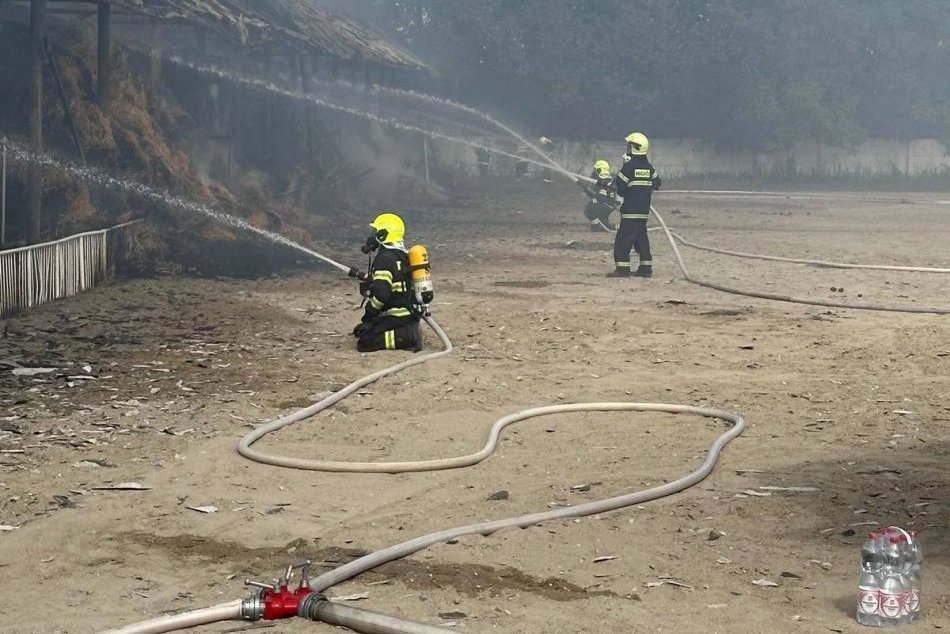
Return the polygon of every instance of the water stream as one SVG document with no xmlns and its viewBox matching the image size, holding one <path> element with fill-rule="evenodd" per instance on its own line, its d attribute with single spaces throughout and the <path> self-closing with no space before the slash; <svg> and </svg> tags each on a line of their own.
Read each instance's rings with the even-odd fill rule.
<svg viewBox="0 0 950 634">
<path fill-rule="evenodd" d="M 166 191 L 162 191 L 138 182 L 116 178 L 98 168 L 78 165 L 57 159 L 50 155 L 37 153 L 8 140 L 3 140 L 12 160 L 29 163 L 58 170 L 75 176 L 84 182 L 111 189 L 119 190 L 178 209 L 199 213 L 226 225 L 259 235 L 273 242 L 281 244 L 304 253 L 329 264 L 345 272 L 350 271 L 348 267 L 279 234 L 255 226 L 242 219 L 214 209 L 207 205 L 186 199 Z"/>
<path fill-rule="evenodd" d="M 380 116 L 359 108 L 329 101 L 315 95 L 282 87 L 272 82 L 206 64 L 189 61 L 176 56 L 168 56 L 168 60 L 175 64 L 189 68 L 197 72 L 213 76 L 241 85 L 283 96 L 287 98 L 311 103 L 317 106 L 359 117 L 400 130 L 414 132 L 474 148 L 478 148 L 516 160 L 530 163 L 543 168 L 551 169 L 574 181 L 581 176 L 573 173 L 552 161 L 549 157 L 542 161 L 521 156 L 467 139 L 406 123 L 394 118 Z M 515 133 L 515 137 L 530 147 L 534 145 Z M 481 113 L 479 116 L 495 122 L 489 115 Z M 535 150 L 543 155 L 542 151 L 535 146 Z M 435 101 L 441 98 L 429 97 Z"/>
</svg>

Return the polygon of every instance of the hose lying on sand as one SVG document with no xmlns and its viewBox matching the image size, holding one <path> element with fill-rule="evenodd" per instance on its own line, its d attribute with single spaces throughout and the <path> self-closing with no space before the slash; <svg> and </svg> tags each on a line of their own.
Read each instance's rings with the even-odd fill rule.
<svg viewBox="0 0 950 634">
<path fill-rule="evenodd" d="M 261 463 L 290 468 L 324 471 L 373 472 L 391 472 L 421 470 L 415 469 L 387 468 L 386 463 L 346 463 L 303 459 L 267 454 L 250 446 L 266 435 L 292 424 L 309 418 L 330 407 L 359 389 L 380 379 L 410 367 L 421 364 L 450 353 L 453 348 L 451 341 L 434 319 L 426 317 L 426 321 L 439 338 L 443 345 L 443 349 L 432 353 L 414 356 L 407 360 L 388 368 L 372 373 L 353 382 L 315 404 L 263 425 L 244 436 L 239 443 L 238 452 L 246 458 Z"/>
<path fill-rule="evenodd" d="M 452 458 L 418 461 L 375 463 L 354 463 L 297 458 L 268 454 L 252 448 L 253 444 L 265 436 L 291 424 L 305 420 L 326 409 L 364 386 L 405 369 L 448 354 L 453 350 L 452 342 L 434 319 L 426 315 L 425 320 L 443 344 L 443 350 L 412 358 L 359 379 L 317 403 L 255 429 L 239 441 L 238 450 L 242 456 L 261 463 L 306 470 L 394 473 L 456 468 L 472 465 L 484 460 L 494 451 L 502 430 L 513 423 L 544 415 L 588 411 L 648 411 L 695 414 L 729 421 L 733 425 L 713 443 L 704 462 L 694 471 L 674 481 L 642 491 L 570 507 L 453 528 L 418 537 L 359 558 L 313 579 L 311 586 L 315 592 L 323 591 L 384 563 L 404 557 L 437 543 L 472 534 L 488 535 L 504 528 L 515 527 L 525 528 L 542 522 L 606 512 L 671 495 L 695 484 L 711 474 L 722 448 L 743 431 L 745 424 L 740 415 L 723 410 L 691 406 L 654 403 L 581 403 L 532 408 L 515 413 L 498 420 L 491 428 L 484 446 L 478 452 Z M 331 605 L 307 614 L 323 620 L 340 617 L 338 623 L 368 634 L 379 632 L 406 634 L 421 634 L 453 631 L 343 606 L 339 609 Z M 169 617 L 163 617 L 105 633 L 110 634 L 158 634 L 214 622 L 241 618 L 241 602 L 237 601 Z M 350 272 L 351 268 L 322 256 L 322 260 L 344 272 Z"/>
<path fill-rule="evenodd" d="M 299 616 L 315 621 L 319 621 L 351 629 L 364 634 L 456 634 L 454 630 L 403 619 L 330 601 L 318 594 L 311 594 L 302 605 Z M 192 627 L 230 620 L 243 620 L 242 611 L 242 601 L 238 600 L 171 616 L 160 617 L 106 632 L 102 634 L 162 634 Z"/>
<path fill-rule="evenodd" d="M 686 280 L 697 285 L 732 294 L 784 302 L 829 307 L 920 314 L 950 314 L 950 307 L 918 307 L 860 303 L 846 303 L 807 298 L 803 298 L 756 291 L 747 291 L 707 281 L 690 274 L 685 265 L 673 234 L 655 208 L 650 207 L 670 243 L 678 267 Z M 920 271 L 922 267 L 894 267 L 887 270 L 908 271 Z M 819 265 L 840 264 L 838 263 L 822 263 L 818 261 L 801 261 L 800 263 Z M 745 254 L 738 252 L 730 252 L 726 255 L 735 255 L 741 257 L 749 257 L 756 254 Z M 950 272 L 943 269 L 928 269 L 927 272 L 941 273 Z M 756 256 L 757 259 L 773 259 L 772 256 Z M 876 266 L 877 265 L 865 265 L 861 268 Z"/>
<path fill-rule="evenodd" d="M 837 308 L 920 314 L 950 314 L 950 307 L 923 308 L 911 306 L 895 306 L 879 304 L 837 302 L 754 291 L 747 291 L 704 280 L 690 274 L 685 265 L 676 243 L 677 239 L 687 246 L 736 257 L 803 264 L 831 268 L 846 268 L 911 272 L 950 273 L 950 269 L 925 267 L 849 264 L 833 262 L 787 258 L 726 250 L 703 246 L 687 241 L 669 229 L 661 215 L 651 205 L 651 210 L 658 221 L 670 244 L 679 269 L 686 280 L 697 285 L 731 294 L 783 302 Z M 796 194 L 789 192 L 772 192 L 701 190 L 671 190 L 667 193 L 710 195 L 722 194 L 746 197 L 761 196 L 863 200 L 858 198 L 832 194 Z M 577 175 L 578 179 L 593 183 L 593 179 L 587 176 Z M 891 200 L 874 198 L 869 200 L 875 202 L 900 202 Z M 946 201 L 938 201 L 942 204 Z"/>
<path fill-rule="evenodd" d="M 315 592 L 321 592 L 385 563 L 405 557 L 434 544 L 473 534 L 487 535 L 509 527 L 525 528 L 544 522 L 608 512 L 668 496 L 695 485 L 711 473 L 723 448 L 743 431 L 745 424 L 740 415 L 720 409 L 671 404 L 610 402 L 566 404 L 527 409 L 502 418 L 493 425 L 483 448 L 475 453 L 450 459 L 388 463 L 351 463 L 309 460 L 269 455 L 253 450 L 250 446 L 265 435 L 293 423 L 302 421 L 327 408 L 358 389 L 381 378 L 449 353 L 452 349 L 451 341 L 433 318 L 425 318 L 445 347 L 437 352 L 405 361 L 357 380 L 320 402 L 262 427 L 244 437 L 239 446 L 240 453 L 249 459 L 273 465 L 312 470 L 373 472 L 398 472 L 456 468 L 481 462 L 493 452 L 502 429 L 513 423 L 544 415 L 590 411 L 644 411 L 690 414 L 722 419 L 733 424 L 711 446 L 703 463 L 695 470 L 671 482 L 642 491 L 569 507 L 452 528 L 424 535 L 353 560 L 314 579 L 311 586 Z M 338 623 L 365 633 L 382 632 L 417 634 L 453 631 L 332 604 L 320 613 L 321 620 L 339 617 Z M 103 634 L 159 634 L 217 621 L 241 619 L 240 602 L 233 602 L 170 617 L 165 617 L 109 631 Z"/>
<path fill-rule="evenodd" d="M 261 438 L 287 426 L 307 419 L 328 408 L 364 386 L 405 369 L 448 354 L 453 350 L 452 342 L 434 319 L 426 317 L 426 321 L 441 341 L 444 349 L 421 356 L 417 356 L 359 379 L 317 403 L 255 429 L 239 441 L 238 450 L 243 457 L 262 463 L 298 469 L 339 472 L 382 473 L 413 472 L 466 467 L 485 460 L 494 451 L 502 430 L 513 423 L 544 415 L 590 411 L 646 411 L 695 414 L 729 421 L 733 425 L 713 443 L 700 467 L 677 480 L 646 490 L 574 506 L 452 528 L 417 537 L 361 557 L 317 577 L 311 585 L 315 592 L 321 592 L 381 565 L 410 555 L 434 544 L 473 534 L 486 535 L 511 527 L 526 528 L 543 522 L 607 512 L 672 495 L 698 483 L 711 473 L 723 448 L 743 431 L 745 424 L 740 415 L 719 409 L 670 404 L 609 402 L 568 404 L 527 409 L 502 418 L 494 423 L 482 448 L 474 453 L 450 458 L 399 462 L 347 462 L 289 457 L 265 453 L 251 447 Z M 306 616 L 349 627 L 365 633 L 424 634 L 453 631 L 323 601 L 321 609 L 313 608 Z M 729 293 L 788 302 L 834 307 L 919 313 L 950 314 L 950 309 L 903 308 L 865 304 L 853 305 L 739 290 L 695 278 L 687 270 L 676 243 L 677 239 L 692 245 L 671 232 L 654 208 L 655 214 L 671 245 L 677 263 L 685 279 L 695 284 Z M 158 634 L 217 621 L 241 618 L 240 602 L 233 602 L 171 617 L 164 617 L 106 633 L 111 634 Z M 878 267 L 874 265 L 849 265 L 841 268 L 882 268 L 886 270 L 943 272 L 947 270 L 918 267 Z M 760 256 L 764 259 L 828 266 L 839 264 Z M 715 250 L 728 255 L 758 257 L 753 254 Z M 329 260 L 331 265 L 345 272 L 350 268 Z"/>
<path fill-rule="evenodd" d="M 872 270 L 950 274 L 950 268 L 921 267 L 911 266 L 842 263 L 832 261 L 814 260 L 774 256 L 738 251 L 728 250 L 701 244 L 686 239 L 671 229 L 670 233 L 679 243 L 696 249 L 735 257 L 778 262 L 793 263 L 825 268 Z"/>
<path fill-rule="evenodd" d="M 800 200 L 838 200 L 854 202 L 865 202 L 887 204 L 911 204 L 950 205 L 950 200 L 918 200 L 903 198 L 884 197 L 858 193 L 806 192 L 780 191 L 776 192 L 749 190 L 687 190 L 665 189 L 664 193 L 687 195 L 711 196 L 723 198 L 778 198 Z"/>
<path fill-rule="evenodd" d="M 103 632 L 103 634 L 162 634 L 198 626 L 229 620 L 237 620 L 241 618 L 241 599 L 209 607 L 173 615 L 160 617 L 139 623 Z"/>
<path fill-rule="evenodd" d="M 522 528 L 542 522 L 606 512 L 653 500 L 679 492 L 699 482 L 710 474 L 723 447 L 743 431 L 745 423 L 739 414 L 719 409 L 662 403 L 606 402 L 567 404 L 532 408 L 503 417 L 494 423 L 481 450 L 470 454 L 451 458 L 417 461 L 372 463 L 327 461 L 271 455 L 251 449 L 250 445 L 269 433 L 313 416 L 365 385 L 406 368 L 448 353 L 452 348 L 451 342 L 435 321 L 427 317 L 427 322 L 443 342 L 444 350 L 423 357 L 415 358 L 357 380 L 316 404 L 265 425 L 244 437 L 239 444 L 239 452 L 249 459 L 268 464 L 306 470 L 389 473 L 425 471 L 466 467 L 485 460 L 495 449 L 502 429 L 513 423 L 545 415 L 591 411 L 608 412 L 629 411 L 692 414 L 721 419 L 732 423 L 731 427 L 713 443 L 702 466 L 689 474 L 669 483 L 639 492 L 570 507 L 454 528 L 416 538 L 355 560 L 316 578 L 311 585 L 315 590 L 320 591 L 338 584 L 379 565 L 408 555 L 433 544 L 472 534 L 486 535 L 502 529 L 516 526 Z"/>
</svg>

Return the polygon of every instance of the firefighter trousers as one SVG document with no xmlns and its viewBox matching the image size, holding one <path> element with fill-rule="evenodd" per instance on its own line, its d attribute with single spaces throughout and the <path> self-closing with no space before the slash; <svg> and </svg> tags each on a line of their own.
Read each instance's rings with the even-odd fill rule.
<svg viewBox="0 0 950 634">
<path fill-rule="evenodd" d="M 607 204 L 599 202 L 588 202 L 585 208 L 584 213 L 588 221 L 594 222 L 599 221 L 605 226 L 610 227 L 610 222 L 609 218 L 613 210 L 611 206 Z"/>
<path fill-rule="evenodd" d="M 630 260 L 631 248 L 639 255 L 639 266 L 652 266 L 652 257 L 646 219 L 635 219 L 623 218 L 621 222 L 615 238 L 614 249 L 614 260 L 617 268 L 630 268 L 631 264 Z"/>
<path fill-rule="evenodd" d="M 357 350 L 361 352 L 371 352 L 385 350 L 411 350 L 418 351 L 422 349 L 422 341 L 420 325 L 417 318 L 403 318 L 381 317 L 369 323 L 366 329 L 358 336 L 357 345 Z"/>
</svg>

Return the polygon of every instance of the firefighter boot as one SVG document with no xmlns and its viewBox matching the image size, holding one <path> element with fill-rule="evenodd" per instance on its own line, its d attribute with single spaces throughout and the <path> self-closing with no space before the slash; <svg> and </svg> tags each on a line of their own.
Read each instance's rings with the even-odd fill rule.
<svg viewBox="0 0 950 634">
<path fill-rule="evenodd" d="M 605 275 L 609 278 L 624 278 L 633 276 L 630 269 L 626 267 L 618 267 L 613 271 Z"/>
<path fill-rule="evenodd" d="M 637 277 L 650 278 L 652 277 L 652 265 L 647 265 L 641 264 L 633 275 Z"/>
</svg>

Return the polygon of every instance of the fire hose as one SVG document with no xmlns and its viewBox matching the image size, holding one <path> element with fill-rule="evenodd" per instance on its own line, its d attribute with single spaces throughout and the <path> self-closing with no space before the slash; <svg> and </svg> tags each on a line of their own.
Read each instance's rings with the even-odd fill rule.
<svg viewBox="0 0 950 634">
<path fill-rule="evenodd" d="M 688 241 L 669 229 L 661 215 L 651 206 L 651 210 L 670 244 L 679 270 L 687 281 L 697 285 L 730 294 L 790 303 L 836 308 L 919 314 L 950 314 L 950 307 L 928 307 L 896 306 L 881 304 L 838 302 L 755 291 L 748 291 L 708 281 L 690 274 L 677 246 L 677 240 L 683 244 L 697 249 L 735 257 L 792 263 L 829 268 L 899 271 L 904 272 L 950 273 L 950 269 L 944 268 L 863 264 L 854 264 L 773 256 L 713 248 Z M 774 196 L 791 197 L 797 195 L 787 192 L 757 192 L 740 190 L 730 191 L 708 190 L 671 190 L 671 193 L 712 195 L 719 194 L 741 196 Z M 815 194 L 802 197 L 837 199 L 835 194 Z M 576 175 L 576 179 L 594 183 L 594 179 L 581 175 Z M 869 199 L 874 202 L 885 202 L 883 199 Z M 938 201 L 938 204 L 944 204 L 948 201 Z M 851 200 L 852 196 L 843 198 Z"/>
<path fill-rule="evenodd" d="M 661 215 L 651 206 L 652 211 L 669 241 L 677 264 L 684 278 L 689 282 L 726 293 L 783 302 L 839 308 L 920 314 L 950 314 L 950 307 L 917 307 L 862 303 L 847 303 L 797 297 L 758 291 L 747 291 L 704 280 L 690 274 L 686 267 L 676 242 L 678 237 L 669 229 Z M 859 268 L 914 272 L 950 273 L 948 269 L 920 267 L 904 267 L 900 266 L 886 267 L 882 265 L 850 265 L 842 263 L 785 258 L 702 247 L 703 249 L 740 257 L 791 262 L 819 266 L 838 268 Z M 684 241 L 689 246 L 695 245 Z"/>
<path fill-rule="evenodd" d="M 632 411 L 698 415 L 727 421 L 732 425 L 712 444 L 703 463 L 695 470 L 671 482 L 641 491 L 574 506 L 452 528 L 420 536 L 361 557 L 310 580 L 307 574 L 309 561 L 297 565 L 305 570 L 297 590 L 290 590 L 289 583 L 294 566 L 289 567 L 284 577 L 272 584 L 245 582 L 259 587 L 261 592 L 249 598 L 172 616 L 163 617 L 108 631 L 102 634 L 158 634 L 226 620 L 255 620 L 298 616 L 344 626 L 368 634 L 446 634 L 454 630 L 401 619 L 328 601 L 323 591 L 388 562 L 405 557 L 435 544 L 470 535 L 488 535 L 509 527 L 525 528 L 544 522 L 608 512 L 668 496 L 695 485 L 711 473 L 723 448 L 744 430 L 745 422 L 739 414 L 716 408 L 658 403 L 608 402 L 568 404 L 531 408 L 503 417 L 494 423 L 482 448 L 477 452 L 452 458 L 417 461 L 374 463 L 354 463 L 304 459 L 267 454 L 250 447 L 264 436 L 294 423 L 308 419 L 368 384 L 412 366 L 449 354 L 453 348 L 451 341 L 436 321 L 428 315 L 423 318 L 442 343 L 442 350 L 412 358 L 359 379 L 317 403 L 255 429 L 240 441 L 238 451 L 242 456 L 262 463 L 305 470 L 396 473 L 458 468 L 480 463 L 493 453 L 504 428 L 514 423 L 545 415 L 591 411 L 607 412 Z M 355 276 L 354 269 L 321 257 L 348 275 Z"/>
<path fill-rule="evenodd" d="M 590 411 L 613 412 L 620 411 L 663 412 L 677 414 L 692 414 L 724 420 L 732 424 L 711 446 L 704 461 L 696 470 L 671 482 L 645 490 L 579 505 L 457 527 L 427 534 L 375 552 L 338 567 L 301 586 L 318 598 L 296 604 L 296 612 L 280 616 L 299 616 L 340 624 L 362 632 L 415 633 L 426 634 L 453 630 L 404 620 L 333 603 L 321 595 L 323 591 L 388 562 L 405 557 L 432 545 L 468 535 L 487 535 L 509 527 L 525 528 L 544 522 L 608 512 L 668 496 L 695 485 L 711 473 L 723 448 L 744 430 L 745 422 L 739 414 L 719 409 L 675 404 L 611 402 L 567 404 L 532 408 L 509 415 L 495 422 L 482 449 L 474 453 L 454 458 L 419 461 L 381 463 L 352 463 L 310 460 L 270 455 L 251 449 L 251 445 L 265 435 L 291 424 L 307 419 L 364 386 L 406 368 L 448 354 L 452 349 L 451 341 L 433 318 L 425 317 L 426 321 L 443 343 L 442 350 L 406 361 L 359 379 L 318 403 L 263 426 L 244 437 L 239 444 L 240 454 L 257 462 L 300 469 L 313 470 L 391 473 L 456 468 L 472 465 L 490 456 L 496 446 L 502 429 L 517 422 L 544 415 Z M 264 594 L 257 603 L 252 600 L 228 603 L 172 617 L 163 617 L 103 634 L 157 634 L 221 620 L 266 618 L 267 606 L 259 603 L 288 596 L 289 573 L 276 584 L 262 588 Z M 374 624 L 387 619 L 388 628 L 376 629 Z"/>
<path fill-rule="evenodd" d="M 338 402 L 361 387 L 406 368 L 423 363 L 451 352 L 453 344 L 435 321 L 427 316 L 425 320 L 445 346 L 441 351 L 414 358 L 362 378 L 315 404 L 256 429 L 241 440 L 238 450 L 244 457 L 267 464 L 309 470 L 394 473 L 465 467 L 481 462 L 491 455 L 504 428 L 514 423 L 543 415 L 587 411 L 647 411 L 697 415 L 725 420 L 733 424 L 711 446 L 703 463 L 691 473 L 661 486 L 580 505 L 458 527 L 427 534 L 364 556 L 319 576 L 311 583 L 308 577 L 309 562 L 291 565 L 284 577 L 272 584 L 249 581 L 261 591 L 249 598 L 175 615 L 162 617 L 110 631 L 104 634 L 159 634 L 226 620 L 250 620 L 284 618 L 298 616 L 343 626 L 370 634 L 433 634 L 455 632 L 450 629 L 405 620 L 332 602 L 321 592 L 382 564 L 404 557 L 435 544 L 467 535 L 488 535 L 508 527 L 525 528 L 539 523 L 612 511 L 675 494 L 698 483 L 711 473 L 723 448 L 743 431 L 745 424 L 740 414 L 712 408 L 656 403 L 635 403 L 613 402 L 569 404 L 528 409 L 504 417 L 492 425 L 482 450 L 466 455 L 436 460 L 377 463 L 352 463 L 291 458 L 266 454 L 250 447 L 262 437 L 286 426 L 306 419 Z M 950 314 L 950 309 L 893 307 L 870 304 L 847 304 L 740 290 L 705 281 L 690 275 L 680 254 L 674 236 L 655 209 L 655 214 L 670 243 L 679 268 L 687 281 L 723 292 L 780 301 L 833 307 L 917 313 Z M 797 260 L 718 250 L 728 255 L 828 266 L 838 263 Z M 352 277 L 358 277 L 358 271 L 308 249 L 302 249 L 310 255 L 335 267 Z M 859 267 L 904 271 L 949 272 L 945 269 L 927 269 L 923 267 L 881 267 L 866 265 Z M 289 585 L 293 569 L 303 568 L 301 584 L 292 592 Z M 285 239 L 245 224 L 244 228 L 287 243 Z M 547 158 L 552 167 L 561 173 L 593 182 L 587 177 L 571 174 Z"/>
<path fill-rule="evenodd" d="M 733 424 L 711 446 L 704 461 L 696 470 L 669 483 L 641 491 L 574 506 L 452 528 L 420 536 L 361 557 L 321 575 L 311 582 L 305 571 L 299 587 L 293 591 L 288 587 L 293 565 L 284 577 L 273 584 L 247 582 L 262 588 L 258 594 L 242 601 L 236 601 L 173 616 L 162 617 L 108 632 L 103 634 L 158 634 L 225 620 L 256 620 L 297 616 L 343 626 L 366 634 L 445 634 L 455 630 L 397 618 L 332 602 L 324 595 L 324 591 L 385 563 L 405 557 L 433 545 L 468 535 L 488 535 L 509 527 L 525 528 L 544 522 L 608 512 L 668 496 L 695 485 L 711 473 L 723 448 L 744 430 L 745 422 L 739 414 L 720 409 L 673 404 L 609 402 L 568 404 L 531 408 L 501 418 L 492 425 L 482 448 L 476 452 L 450 458 L 397 462 L 347 462 L 289 457 L 266 453 L 251 447 L 261 438 L 287 426 L 305 420 L 326 409 L 365 386 L 385 377 L 450 353 L 453 348 L 451 341 L 432 316 L 424 316 L 425 320 L 444 346 L 441 350 L 412 358 L 361 378 L 314 404 L 255 429 L 239 441 L 238 450 L 242 456 L 261 463 L 297 469 L 337 472 L 381 473 L 416 472 L 467 467 L 483 461 L 494 452 L 502 430 L 511 424 L 543 415 L 588 411 L 646 411 L 697 415 L 724 420 Z M 881 306 L 870 304 L 848 304 L 735 289 L 696 278 L 689 273 L 677 246 L 677 239 L 689 246 L 696 246 L 670 231 L 660 213 L 651 208 L 671 245 L 678 267 L 687 281 L 723 292 L 780 301 L 833 307 L 918 313 L 950 314 L 950 309 Z M 730 255 L 826 266 L 943 273 L 949 270 L 921 267 L 889 267 L 802 260 L 715 250 Z M 319 258 L 353 277 L 358 276 L 356 270 L 322 256 Z M 309 561 L 301 565 L 307 571 Z"/>
<path fill-rule="evenodd" d="M 723 249 L 690 241 L 680 235 L 671 229 L 670 234 L 681 244 L 700 250 L 736 257 L 768 261 L 801 264 L 817 267 L 826 268 L 891 271 L 950 274 L 950 268 L 868 264 L 860 264 L 773 256 Z"/>
</svg>

